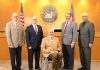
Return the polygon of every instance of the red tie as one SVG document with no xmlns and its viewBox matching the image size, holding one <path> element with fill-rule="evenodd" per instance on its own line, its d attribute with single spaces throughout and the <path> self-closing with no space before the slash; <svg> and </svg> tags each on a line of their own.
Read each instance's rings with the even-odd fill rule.
<svg viewBox="0 0 100 70">
<path fill-rule="evenodd" d="M 64 34 L 67 28 L 68 22 L 66 22 L 64 29 Z"/>
</svg>

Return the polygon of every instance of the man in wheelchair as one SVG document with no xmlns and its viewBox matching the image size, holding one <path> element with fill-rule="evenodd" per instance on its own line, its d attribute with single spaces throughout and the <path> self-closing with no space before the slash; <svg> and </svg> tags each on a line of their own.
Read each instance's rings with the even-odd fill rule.
<svg viewBox="0 0 100 70">
<path fill-rule="evenodd" d="M 41 45 L 41 65 L 42 65 L 41 69 L 44 70 L 60 70 L 61 68 L 62 58 L 62 54 L 61 49 L 62 51 L 59 40 L 58 38 L 54 36 L 54 30 L 52 29 L 51 28 L 48 32 L 48 36 L 44 38 L 43 39 Z"/>
</svg>

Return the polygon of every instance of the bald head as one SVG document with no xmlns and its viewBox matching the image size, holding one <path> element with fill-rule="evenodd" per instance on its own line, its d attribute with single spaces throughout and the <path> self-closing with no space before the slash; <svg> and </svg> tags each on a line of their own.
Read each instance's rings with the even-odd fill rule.
<svg viewBox="0 0 100 70">
<path fill-rule="evenodd" d="M 87 16 L 88 18 L 88 13 L 85 12 L 81 15 L 83 16 Z"/>
<path fill-rule="evenodd" d="M 50 36 L 54 36 L 54 29 L 49 29 L 48 32 L 49 37 Z"/>
<path fill-rule="evenodd" d="M 38 18 L 35 16 L 32 17 L 33 20 Z"/>
<path fill-rule="evenodd" d="M 87 22 L 88 20 L 88 13 L 84 12 L 82 15 L 83 22 Z"/>
</svg>

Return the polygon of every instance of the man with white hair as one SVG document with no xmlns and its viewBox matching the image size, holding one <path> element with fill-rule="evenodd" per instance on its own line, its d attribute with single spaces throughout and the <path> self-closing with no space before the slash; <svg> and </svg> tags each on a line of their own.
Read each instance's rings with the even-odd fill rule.
<svg viewBox="0 0 100 70">
<path fill-rule="evenodd" d="M 88 20 L 88 14 L 87 13 L 83 13 L 82 16 L 83 21 L 82 22 L 79 27 L 79 35 L 78 39 L 79 43 L 80 57 L 82 67 L 77 70 L 90 70 L 91 60 L 91 50 L 94 39 L 94 33 L 95 35 L 94 30 L 94 24 Z"/>
<path fill-rule="evenodd" d="M 48 34 L 48 36 L 44 38 L 43 39 L 41 45 L 41 49 L 42 59 L 41 57 L 42 61 L 41 64 L 42 62 L 41 66 L 42 64 L 42 70 L 60 70 L 61 68 L 62 54 L 61 49 L 62 51 L 60 43 L 58 38 L 54 36 L 54 29 L 49 29 Z"/>
<path fill-rule="evenodd" d="M 43 36 L 42 26 L 41 28 L 41 26 L 37 24 L 37 18 L 38 17 L 34 16 L 32 18 L 32 24 L 27 27 L 26 32 L 26 39 L 28 51 L 28 62 L 29 70 L 33 70 L 33 55 L 35 52 L 35 68 L 36 70 L 40 70 L 39 59 L 40 61 L 40 48 L 42 47 L 40 47 Z"/>
<path fill-rule="evenodd" d="M 11 62 L 12 68 L 12 70 L 21 70 L 21 53 L 22 47 L 24 44 L 24 32 L 23 25 L 22 24 L 18 22 L 18 17 L 17 13 L 13 13 L 12 16 L 12 20 L 6 24 L 6 36 L 7 40 L 10 53 Z"/>
</svg>

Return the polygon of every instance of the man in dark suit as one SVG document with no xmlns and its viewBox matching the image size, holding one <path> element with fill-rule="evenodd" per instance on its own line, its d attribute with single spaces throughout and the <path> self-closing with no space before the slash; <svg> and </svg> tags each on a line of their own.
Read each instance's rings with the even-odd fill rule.
<svg viewBox="0 0 100 70">
<path fill-rule="evenodd" d="M 66 13 L 65 16 L 66 17 L 66 21 L 64 23 L 63 21 L 62 28 L 62 42 L 63 46 L 62 44 L 62 49 L 64 60 L 64 65 L 63 69 L 66 70 L 66 69 L 71 70 L 73 70 L 74 64 L 74 48 L 76 40 L 77 32 L 77 24 L 75 22 L 71 21 L 71 18 L 70 13 Z"/>
<path fill-rule="evenodd" d="M 77 70 L 90 70 L 91 60 L 91 49 L 94 39 L 94 24 L 88 20 L 88 14 L 87 13 L 83 13 L 82 16 L 83 21 L 80 25 L 79 30 L 79 38 L 78 39 L 79 43 L 80 57 L 82 67 Z"/>
<path fill-rule="evenodd" d="M 39 70 L 40 68 L 39 64 L 40 56 L 40 51 L 41 47 L 40 47 L 43 36 L 42 26 L 41 28 L 41 26 L 37 24 L 37 19 L 34 15 L 32 19 L 32 24 L 31 25 L 27 27 L 26 32 L 26 39 L 28 50 L 28 60 L 29 70 L 33 70 L 33 53 L 35 53 L 35 69 Z"/>
</svg>

